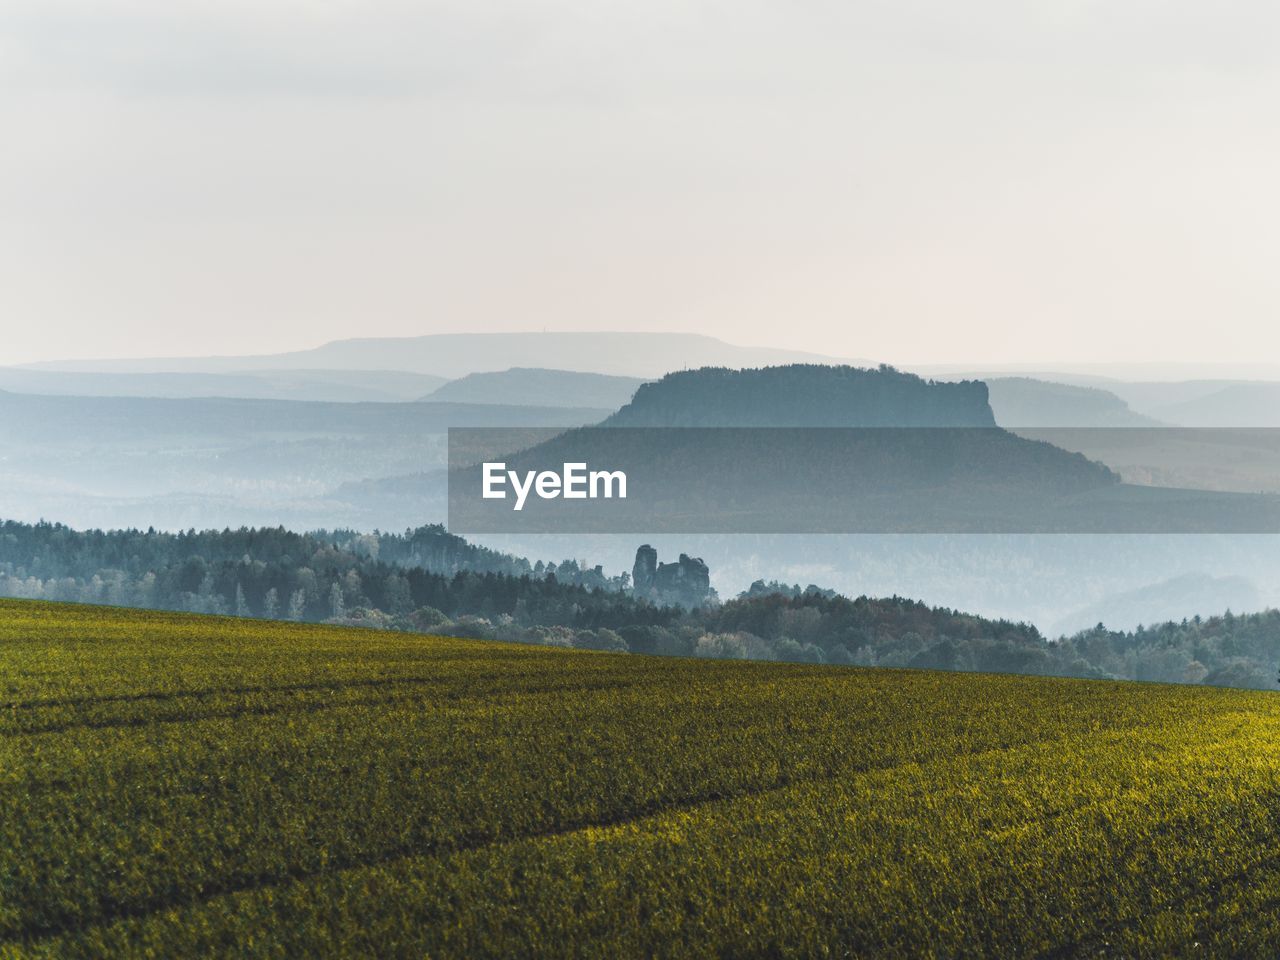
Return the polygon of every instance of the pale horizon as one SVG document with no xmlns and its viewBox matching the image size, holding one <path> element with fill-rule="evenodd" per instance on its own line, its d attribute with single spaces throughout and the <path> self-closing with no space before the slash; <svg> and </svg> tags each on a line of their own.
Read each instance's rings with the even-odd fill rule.
<svg viewBox="0 0 1280 960">
<path fill-rule="evenodd" d="M 0 166 L 0 365 L 77 359 L 268 354 L 349 338 L 520 330 L 694 332 L 746 346 L 772 346 L 908 366 L 1054 366 L 1111 363 L 1251 364 L 1280 352 L 1280 281 L 1271 262 L 1280 225 L 1280 135 L 1262 121 L 1280 93 L 1280 69 L 1266 41 L 1280 26 L 1280 8 L 1257 2 L 1216 5 L 987 0 L 959 9 L 936 0 L 898 5 L 807 3 L 594 5 L 575 0 L 483 5 L 457 3 L 161 3 L 157 0 L 11 0 L 0 7 L 0 117 L 8 132 Z"/>
</svg>

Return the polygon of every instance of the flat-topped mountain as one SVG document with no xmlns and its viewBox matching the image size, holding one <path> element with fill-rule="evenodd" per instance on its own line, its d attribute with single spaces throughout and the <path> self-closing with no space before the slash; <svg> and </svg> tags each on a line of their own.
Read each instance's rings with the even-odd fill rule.
<svg viewBox="0 0 1280 960">
<path fill-rule="evenodd" d="M 627 498 L 603 499 L 584 507 L 579 500 L 541 495 L 516 511 L 503 497 L 469 499 L 481 486 L 478 477 L 463 476 L 450 485 L 451 521 L 474 522 L 470 532 L 1094 532 L 1270 532 L 1280 528 L 1280 497 L 1122 484 L 1120 475 L 1087 455 L 998 427 L 982 381 L 934 382 L 889 368 L 861 369 L 847 366 L 793 365 L 750 370 L 707 369 L 674 373 L 639 388 L 631 402 L 597 426 L 570 430 L 544 441 L 534 438 L 502 468 L 521 477 L 577 463 L 627 476 Z"/>
<path fill-rule="evenodd" d="M 983 382 L 937 383 L 891 369 L 792 365 L 750 370 L 705 369 L 672 374 L 639 388 L 633 401 L 597 426 L 570 430 L 506 457 L 504 468 L 520 476 L 577 463 L 624 473 L 628 484 L 627 497 L 583 507 L 576 499 L 529 499 L 517 515 L 503 497 L 479 498 L 479 471 L 461 471 L 450 482 L 451 522 L 475 523 L 471 531 L 624 532 L 858 532 L 1027 530 L 1060 524 L 1065 499 L 1115 487 L 1120 478 L 1104 466 L 1049 444 L 1022 438 L 996 426 Z"/>
<path fill-rule="evenodd" d="M 601 424 L 610 427 L 992 427 L 997 424 L 988 401 L 987 385 L 979 381 L 934 382 L 887 367 L 871 369 L 848 366 L 796 365 L 740 370 L 712 368 L 678 372 L 639 387 L 632 401 Z"/>
</svg>

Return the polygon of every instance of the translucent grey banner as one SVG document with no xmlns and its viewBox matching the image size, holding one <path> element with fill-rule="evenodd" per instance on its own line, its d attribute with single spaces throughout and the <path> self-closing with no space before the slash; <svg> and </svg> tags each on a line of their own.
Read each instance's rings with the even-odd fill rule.
<svg viewBox="0 0 1280 960">
<path fill-rule="evenodd" d="M 1280 430 L 1195 428 L 838 428 L 586 427 L 565 431 L 552 428 L 456 428 L 449 431 L 448 520 L 450 531 L 463 533 L 1280 533 Z"/>
</svg>

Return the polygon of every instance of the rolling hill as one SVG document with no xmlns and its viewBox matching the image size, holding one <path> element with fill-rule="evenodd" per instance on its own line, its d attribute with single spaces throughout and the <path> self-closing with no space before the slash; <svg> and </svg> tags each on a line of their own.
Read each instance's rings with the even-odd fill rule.
<svg viewBox="0 0 1280 960">
<path fill-rule="evenodd" d="M 412 400 L 445 382 L 443 377 L 390 370 L 357 371 L 343 370 L 267 370 L 252 372 L 211 373 L 128 373 L 116 372 L 82 373 L 52 370 L 0 367 L 0 387 L 18 393 L 108 397 L 225 398 L 339 402 L 391 402 Z"/>
<path fill-rule="evenodd" d="M 343 403 L 222 398 L 157 398 L 53 396 L 10 393 L 0 398 L 0 441 L 10 443 L 30 442 L 49 445 L 90 441 L 98 444 L 164 442 L 181 437 L 196 445 L 224 438 L 299 438 L 323 436 L 346 436 L 409 440 L 429 434 L 443 434 L 449 427 L 526 426 L 573 426 L 601 419 L 607 410 L 482 404 Z"/>
<path fill-rule="evenodd" d="M 1094 387 L 1075 386 L 1028 378 L 990 378 L 985 381 L 988 387 L 990 403 L 997 423 L 1006 428 L 1041 427 L 1109 428 L 1114 427 L 1157 427 L 1161 425 L 1159 420 L 1133 411 L 1126 402 L 1114 393 Z"/>
<path fill-rule="evenodd" d="M 439 334 L 413 337 L 366 338 L 335 341 L 309 350 L 260 356 L 63 361 L 28 365 L 32 369 L 84 372 L 221 372 L 269 370 L 396 370 L 453 378 L 476 372 L 499 371 L 517 367 L 538 367 L 646 378 L 685 368 L 715 365 L 739 367 L 801 362 L 850 362 L 803 351 L 738 346 L 709 336 L 679 333 L 550 333 Z"/>
<path fill-rule="evenodd" d="M 1059 619 L 1050 627 L 1053 634 L 1072 634 L 1102 623 L 1112 630 L 1133 630 L 1140 626 L 1190 618 L 1212 611 L 1233 610 L 1236 614 L 1263 609 L 1257 587 L 1244 576 L 1216 577 L 1201 573 L 1184 575 L 1145 585 L 1139 588 L 1115 592 Z"/>
<path fill-rule="evenodd" d="M 1280 703 L 1272 693 L 1110 682 L 640 657 L 292 624 L 8 601 L 0 602 L 0 668 L 8 679 L 1 713 L 0 876 L 6 877 L 0 952 L 11 958 L 146 955 L 511 957 L 573 944 L 578 956 L 833 955 L 1264 956 L 1280 934 L 1266 899 L 1280 877 L 1274 804 L 1280 752 Z"/>
<path fill-rule="evenodd" d="M 1125 379 L 1067 372 L 1039 372 L 1015 379 L 999 373 L 956 372 L 945 376 L 980 378 L 992 385 L 992 401 L 1002 425 L 1040 427 L 1179 426 L 1213 428 L 1280 427 L 1280 380 L 1243 379 L 1247 374 L 1261 375 L 1267 368 L 1241 368 L 1241 379 Z M 1117 398 L 1139 421 L 1117 409 L 1114 401 L 1101 399 L 1095 391 Z M 1019 385 L 996 388 L 996 381 Z M 1090 393 L 1076 393 L 1071 387 Z"/>
<path fill-rule="evenodd" d="M 444 403 L 338 403 L 220 398 L 189 399 L 55 396 L 0 393 L 0 516 L 31 521 L 49 517 L 84 526 L 157 526 L 162 528 L 285 524 L 297 528 L 363 524 L 363 510 L 330 495 L 345 482 L 440 468 L 446 464 L 446 431 L 450 426 L 569 427 L 600 420 L 608 410 Z M 439 516 L 410 515 L 410 526 Z"/>
<path fill-rule="evenodd" d="M 456 380 L 448 381 L 421 399 L 428 402 L 449 402 L 617 409 L 630 401 L 636 390 L 645 381 L 639 378 L 551 369 L 517 367 L 503 371 L 469 374 Z"/>
<path fill-rule="evenodd" d="M 1156 405 L 1151 408 L 1154 414 L 1172 423 L 1190 427 L 1243 427 L 1266 428 L 1280 427 L 1280 383 L 1260 383 L 1214 383 L 1215 389 L 1196 396 Z"/>
</svg>

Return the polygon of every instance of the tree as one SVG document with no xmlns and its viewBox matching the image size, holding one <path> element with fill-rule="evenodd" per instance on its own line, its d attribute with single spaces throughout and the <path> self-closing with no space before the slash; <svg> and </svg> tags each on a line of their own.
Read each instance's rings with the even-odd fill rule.
<svg viewBox="0 0 1280 960">
<path fill-rule="evenodd" d="M 264 598 L 263 616 L 267 619 L 277 619 L 279 616 L 279 602 L 277 589 L 273 586 L 267 592 Z"/>
<path fill-rule="evenodd" d="M 290 621 L 300 621 L 304 618 L 305 612 L 305 591 L 302 589 L 296 589 L 291 594 L 287 616 Z"/>
</svg>

